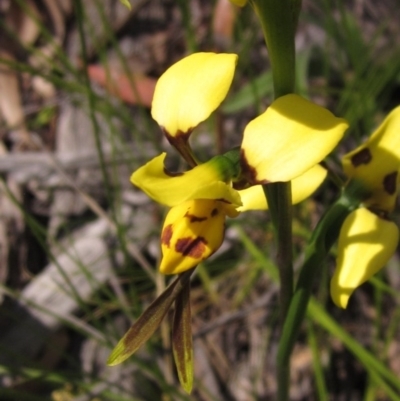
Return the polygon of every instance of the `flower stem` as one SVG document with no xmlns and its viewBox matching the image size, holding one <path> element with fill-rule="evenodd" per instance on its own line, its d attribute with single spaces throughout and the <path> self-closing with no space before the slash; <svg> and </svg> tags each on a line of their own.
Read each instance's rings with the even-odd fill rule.
<svg viewBox="0 0 400 401">
<path fill-rule="evenodd" d="M 260 20 L 268 49 L 269 57 L 273 73 L 273 77 L 275 98 L 294 92 L 295 82 L 295 33 L 299 13 L 301 6 L 301 0 L 253 0 L 252 4 Z"/>
<path fill-rule="evenodd" d="M 263 187 L 268 200 L 269 207 L 273 224 L 276 230 L 277 252 L 277 264 L 279 268 L 280 282 L 280 319 L 282 327 L 286 318 L 293 293 L 293 288 L 292 247 L 292 214 L 291 187 L 290 183 L 279 182 L 279 183 L 270 184 Z"/>
<path fill-rule="evenodd" d="M 300 3 L 296 0 L 253 0 L 252 5 L 260 20 L 268 50 L 273 73 L 274 92 L 275 98 L 294 92 L 295 78 L 295 44 L 294 37 Z M 277 262 L 280 273 L 280 316 L 282 326 L 285 319 L 293 291 L 292 244 L 292 215 L 291 182 L 279 182 L 265 185 L 264 190 L 267 198 L 272 219 L 277 235 Z"/>
<path fill-rule="evenodd" d="M 275 99 L 295 91 L 295 32 L 297 25 L 298 17 L 301 6 L 301 0 L 252 0 L 252 5 L 260 20 L 268 50 L 273 73 L 274 93 Z M 280 319 L 282 330 L 286 321 L 293 294 L 292 239 L 292 215 L 291 182 L 279 182 L 263 186 L 268 202 L 271 216 L 277 237 L 277 263 L 280 274 Z M 290 358 L 277 358 L 277 369 L 278 397 L 279 401 L 288 401 L 290 378 Z"/>
</svg>

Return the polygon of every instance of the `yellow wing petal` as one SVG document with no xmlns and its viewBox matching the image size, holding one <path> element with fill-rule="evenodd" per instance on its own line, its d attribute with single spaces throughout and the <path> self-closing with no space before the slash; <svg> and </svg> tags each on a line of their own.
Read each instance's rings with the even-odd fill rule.
<svg viewBox="0 0 400 401">
<path fill-rule="evenodd" d="M 257 184 L 262 184 L 270 182 L 289 181 L 305 172 L 325 158 L 334 148 L 342 137 L 348 126 L 346 121 L 333 115 L 330 111 L 294 94 L 289 94 L 274 101 L 263 114 L 250 122 L 245 129 L 242 145 L 242 168 L 250 182 Z"/>
<path fill-rule="evenodd" d="M 316 165 L 300 176 L 292 180 L 292 203 L 295 204 L 299 203 L 310 196 L 322 183 L 326 177 L 327 173 L 326 169 L 319 165 Z M 241 212 L 249 210 L 264 210 L 268 209 L 268 204 L 261 185 L 257 185 L 238 191 L 243 205 L 236 210 Z"/>
</svg>

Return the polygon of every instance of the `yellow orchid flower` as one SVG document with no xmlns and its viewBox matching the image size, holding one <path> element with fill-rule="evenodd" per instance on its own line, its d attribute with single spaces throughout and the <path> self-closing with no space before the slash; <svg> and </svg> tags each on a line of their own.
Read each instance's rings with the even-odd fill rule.
<svg viewBox="0 0 400 401">
<path fill-rule="evenodd" d="M 383 122 L 365 143 L 343 157 L 342 161 L 343 169 L 349 179 L 356 179 L 364 183 L 366 188 L 371 192 L 371 195 L 365 203 L 366 206 L 389 212 L 392 211 L 395 205 L 400 177 L 399 171 L 400 165 L 400 137 L 399 133 L 400 121 L 400 106 L 390 112 Z"/>
<path fill-rule="evenodd" d="M 343 169 L 350 181 L 356 180 L 362 184 L 370 195 L 363 202 L 362 207 L 351 213 L 344 222 L 339 237 L 337 265 L 334 275 L 331 281 L 331 295 L 334 302 L 342 308 L 346 308 L 350 296 L 355 289 L 383 268 L 393 254 L 397 246 L 399 238 L 399 230 L 395 223 L 387 220 L 386 216 L 394 208 L 398 192 L 399 182 L 400 154 L 400 137 L 398 133 L 400 125 L 400 107 L 396 107 L 387 117 L 366 142 L 342 158 Z"/>
<path fill-rule="evenodd" d="M 267 209 L 265 197 L 260 186 L 240 191 L 233 189 L 233 183 L 241 172 L 239 166 L 250 184 L 294 180 L 293 202 L 299 202 L 313 192 L 325 178 L 326 172 L 322 167 L 316 166 L 333 148 L 342 136 L 348 125 L 345 121 L 334 116 L 328 111 L 296 95 L 287 95 L 273 102 L 265 113 L 250 122 L 245 131 L 240 160 L 235 163 L 226 156 L 218 156 L 203 164 L 197 166 L 187 141 L 194 128 L 208 117 L 219 105 L 226 95 L 232 82 L 237 56 L 232 54 L 196 53 L 187 57 L 170 67 L 157 83 L 152 108 L 152 115 L 162 128 L 169 140 L 194 168 L 184 173 L 175 174 L 167 171 L 164 166 L 165 154 L 159 155 L 132 174 L 131 181 L 156 201 L 171 207 L 164 224 L 161 238 L 163 257 L 160 269 L 164 274 L 176 274 L 192 268 L 219 248 L 223 239 L 225 216 L 234 217 L 240 212 L 252 209 Z"/>
<path fill-rule="evenodd" d="M 270 182 L 287 182 L 299 176 L 324 159 L 333 149 L 342 137 L 348 126 L 347 122 L 343 119 L 335 117 L 330 111 L 307 100 L 295 94 L 290 94 L 279 98 L 270 105 L 265 112 L 253 120 L 246 126 L 241 147 L 241 159 L 242 169 L 246 177 L 251 184 L 266 184 Z"/>
<path fill-rule="evenodd" d="M 218 156 L 203 164 L 199 165 L 184 173 L 172 173 L 167 171 L 164 166 L 165 153 L 156 157 L 133 173 L 131 177 L 131 182 L 142 189 L 145 193 L 158 202 L 171 207 L 166 217 L 161 234 L 161 245 L 163 257 L 160 266 L 160 272 L 164 274 L 179 274 L 194 267 L 203 260 L 209 257 L 221 246 L 224 236 L 224 225 L 226 216 L 235 217 L 240 213 L 235 209 L 242 205 L 239 192 L 232 188 L 232 178 L 236 173 L 235 165 L 225 156 Z"/>
<path fill-rule="evenodd" d="M 194 267 L 201 261 L 212 255 L 221 246 L 224 235 L 224 224 L 226 216 L 235 217 L 241 212 L 252 210 L 260 210 L 268 208 L 262 188 L 258 185 L 244 190 L 235 190 L 232 186 L 232 178 L 236 173 L 235 167 L 227 157 L 219 156 L 184 173 L 172 173 L 167 171 L 164 166 L 166 154 L 164 153 L 153 159 L 133 173 L 131 177 L 131 182 L 142 189 L 150 197 L 160 203 L 171 207 L 166 217 L 161 236 L 161 243 L 163 258 L 159 270 L 164 274 L 177 274 Z M 301 176 L 293 180 L 293 203 L 297 203 L 308 197 L 321 185 L 327 174 L 326 170 L 317 164 Z"/>
<path fill-rule="evenodd" d="M 331 281 L 331 296 L 336 305 L 342 308 L 346 308 L 350 296 L 354 290 L 374 275 L 382 268 L 386 265 L 396 249 L 399 239 L 399 230 L 395 223 L 386 220 L 369 211 L 367 208 L 359 208 L 354 211 L 347 217 L 342 226 L 339 237 L 338 248 L 337 267 Z"/>
</svg>

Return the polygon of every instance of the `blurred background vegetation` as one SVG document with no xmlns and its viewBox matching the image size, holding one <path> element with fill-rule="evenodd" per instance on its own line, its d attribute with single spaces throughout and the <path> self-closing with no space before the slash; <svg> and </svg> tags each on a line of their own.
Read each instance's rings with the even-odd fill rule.
<svg viewBox="0 0 400 401">
<path fill-rule="evenodd" d="M 157 273 L 160 229 L 165 211 L 128 183 L 131 172 L 162 150 L 168 152 L 171 167 L 185 168 L 152 119 L 149 112 L 155 81 L 168 66 L 193 51 L 235 52 L 240 57 L 231 93 L 218 111 L 197 130 L 191 144 L 202 161 L 240 144 L 244 126 L 272 101 L 272 77 L 260 27 L 250 7 L 238 9 L 225 0 L 131 0 L 131 11 L 115 0 L 0 0 L 0 401 L 46 400 L 58 401 L 137 400 L 274 400 L 277 332 L 277 278 L 270 222 L 265 214 L 252 211 L 227 222 L 226 241 L 220 250 L 198 269 L 192 285 L 192 304 L 195 357 L 195 390 L 191 396 L 181 393 L 171 359 L 168 320 L 146 346 L 121 366 L 106 367 L 109 352 L 129 326 L 169 282 Z M 345 139 L 325 164 L 340 177 L 340 156 L 367 137 L 390 109 L 400 103 L 400 11 L 397 0 L 369 1 L 304 0 L 297 36 L 297 92 L 346 118 L 351 123 Z M 328 287 L 334 265 L 335 249 L 323 271 L 292 359 L 291 400 L 400 400 L 400 272 L 397 254 L 383 272 L 355 292 L 346 311 L 335 308 L 329 298 Z M 300 264 L 307 239 L 326 206 L 339 194 L 335 182 L 327 181 L 314 197 L 295 207 L 295 266 Z M 399 223 L 398 211 L 393 218 Z"/>
</svg>

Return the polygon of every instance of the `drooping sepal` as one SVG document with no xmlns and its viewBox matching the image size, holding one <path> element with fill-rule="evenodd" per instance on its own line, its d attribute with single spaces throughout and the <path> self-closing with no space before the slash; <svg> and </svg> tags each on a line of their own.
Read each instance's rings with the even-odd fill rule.
<svg viewBox="0 0 400 401">
<path fill-rule="evenodd" d="M 307 100 L 295 94 L 290 94 L 279 98 L 270 105 L 265 112 L 250 122 L 245 129 L 243 142 L 241 147 L 242 151 L 241 163 L 243 173 L 251 184 L 266 184 L 270 182 L 287 182 L 299 176 L 324 159 L 335 147 L 342 137 L 348 126 L 347 122 L 343 119 L 335 117 L 330 111 Z"/>
<path fill-rule="evenodd" d="M 173 324 L 172 339 L 172 346 L 175 363 L 180 383 L 185 391 L 190 394 L 193 386 L 194 364 L 191 319 L 190 294 L 190 282 L 182 289 L 175 302 L 175 308 Z"/>
<path fill-rule="evenodd" d="M 339 234 L 337 264 L 334 275 L 331 280 L 331 296 L 336 305 L 342 308 L 346 308 L 348 303 L 349 298 L 355 289 L 365 282 L 384 267 L 395 251 L 399 240 L 399 231 L 396 224 L 380 217 L 365 208 L 359 208 L 348 215 L 342 226 Z"/>
<path fill-rule="evenodd" d="M 117 344 L 110 355 L 107 362 L 108 366 L 114 366 L 123 362 L 139 349 L 153 334 L 157 330 L 170 307 L 184 287 L 189 284 L 190 277 L 193 271 L 188 271 L 181 275 L 172 283 L 168 287 L 141 315 Z"/>
</svg>

